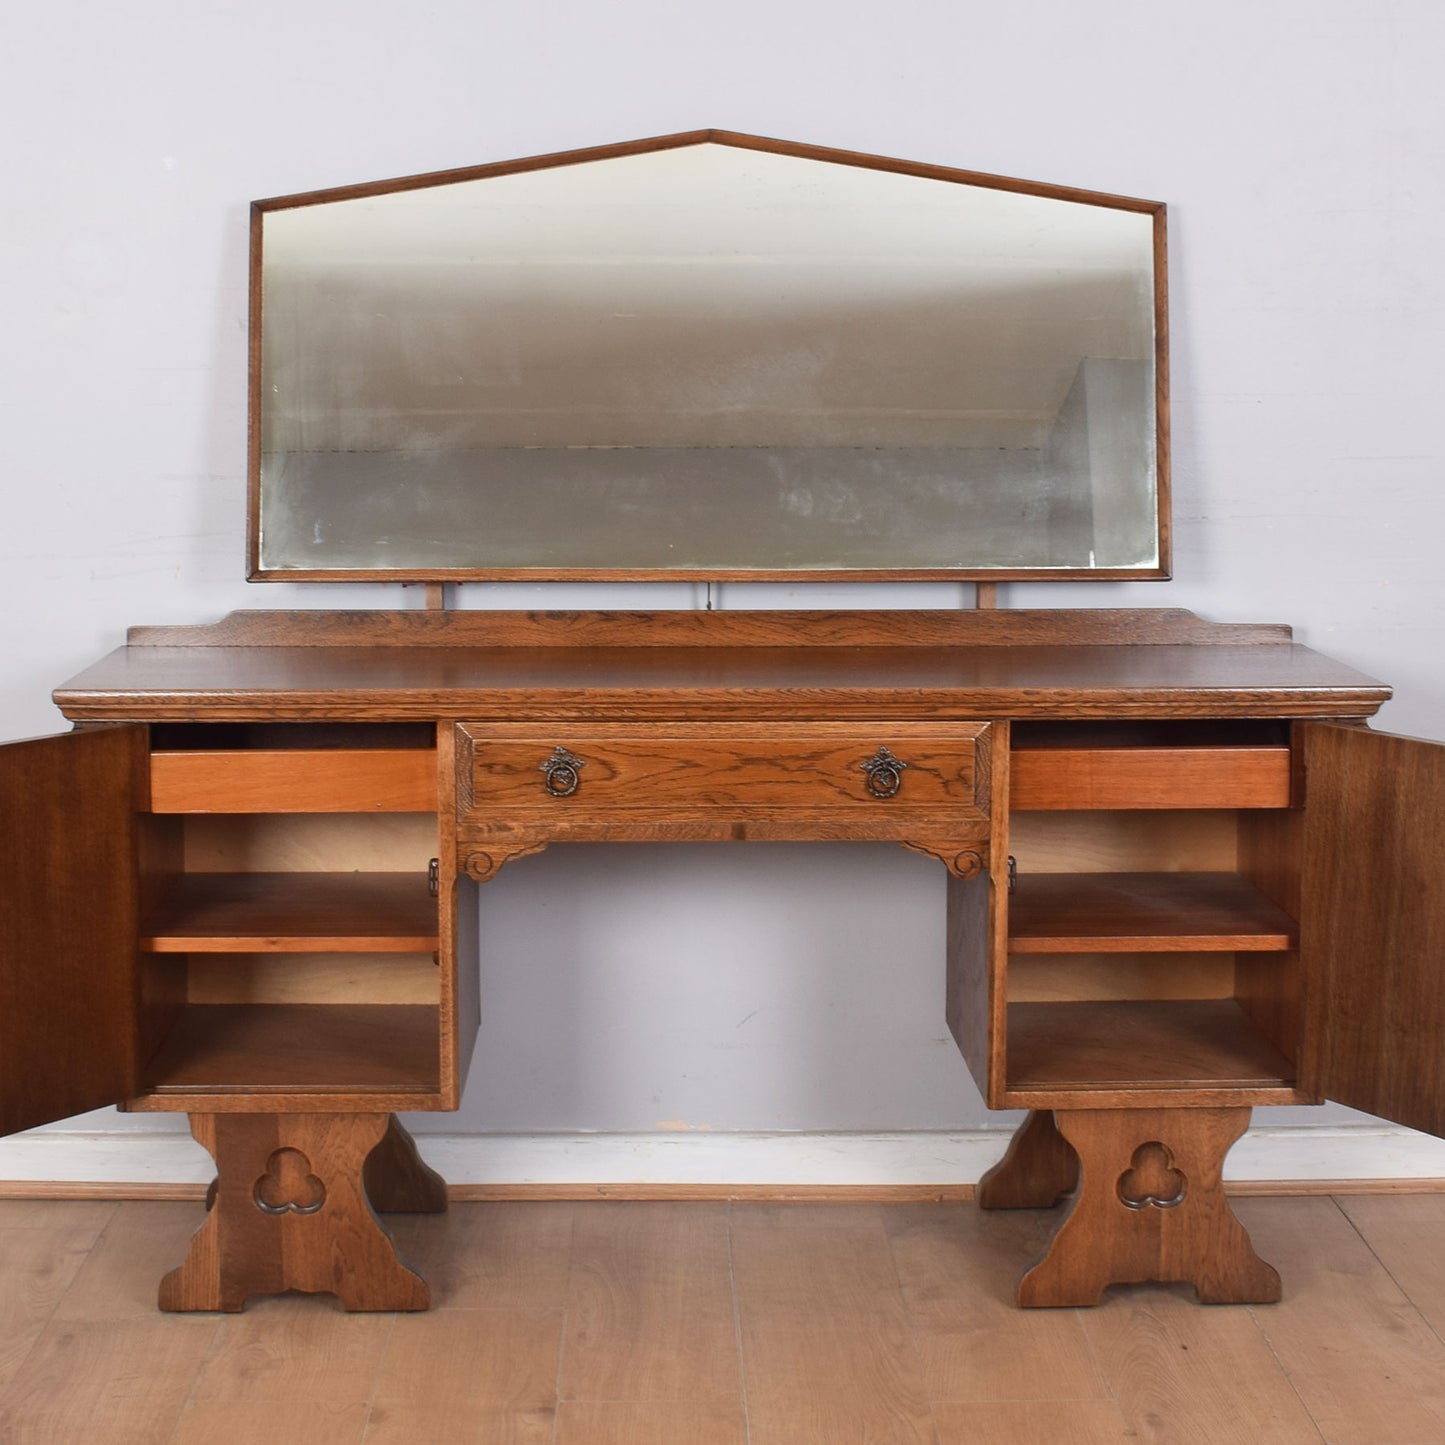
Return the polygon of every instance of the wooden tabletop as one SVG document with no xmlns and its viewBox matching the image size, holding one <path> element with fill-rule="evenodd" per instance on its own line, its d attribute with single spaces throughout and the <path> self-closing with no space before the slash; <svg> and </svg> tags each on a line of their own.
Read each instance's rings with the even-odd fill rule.
<svg viewBox="0 0 1445 1445">
<path fill-rule="evenodd" d="M 543 718 L 913 718 L 1369 716 L 1390 696 L 1388 687 L 1291 641 L 1287 628 L 1204 624 L 1187 613 L 1139 609 L 1126 612 L 747 614 L 239 613 L 207 627 L 135 629 L 129 642 L 56 690 L 56 703 L 73 720 L 149 720 Z"/>
</svg>

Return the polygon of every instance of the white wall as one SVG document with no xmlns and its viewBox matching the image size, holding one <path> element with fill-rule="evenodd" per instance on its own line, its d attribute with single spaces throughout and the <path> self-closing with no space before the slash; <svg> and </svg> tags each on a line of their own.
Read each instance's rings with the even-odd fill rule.
<svg viewBox="0 0 1445 1445">
<path fill-rule="evenodd" d="M 1436 65 L 1445 40 L 1445 9 L 1430 0 L 1218 0 L 1214 3 L 898 0 L 890 6 L 742 0 L 720 9 L 649 0 L 422 3 L 156 0 L 135 7 L 55 0 L 8 13 L 0 69 L 6 215 L 0 229 L 0 567 L 6 580 L 0 736 L 59 728 L 48 690 L 120 640 L 126 623 L 207 620 L 233 607 L 417 605 L 416 593 L 243 584 L 246 223 L 250 198 L 711 125 L 1159 199 L 1171 205 L 1176 582 L 1007 588 L 1009 603 L 1183 605 L 1220 620 L 1290 620 L 1303 639 L 1396 685 L 1382 722 L 1397 730 L 1445 739 L 1440 411 L 1445 132 Z M 558 850 L 505 871 L 487 896 L 489 1023 L 464 1113 L 434 1128 L 522 1133 L 580 1130 L 965 1130 L 987 1119 L 940 1022 L 941 879 L 901 849 L 761 850 Z M 471 588 L 467 605 L 655 601 L 654 592 Z M 864 589 L 726 589 L 723 604 L 868 603 Z M 908 597 L 949 606 L 957 590 L 941 586 Z M 663 589 L 667 605 L 692 605 L 692 588 Z"/>
</svg>

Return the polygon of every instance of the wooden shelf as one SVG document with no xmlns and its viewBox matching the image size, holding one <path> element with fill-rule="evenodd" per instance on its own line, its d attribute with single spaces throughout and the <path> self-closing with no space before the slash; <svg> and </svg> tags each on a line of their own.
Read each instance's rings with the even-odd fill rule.
<svg viewBox="0 0 1445 1445">
<path fill-rule="evenodd" d="M 1264 1036 L 1233 999 L 1216 1000 L 1019 1003 L 1008 1007 L 1007 1073 L 1010 1090 L 1061 1089 L 1236 1088 L 1247 1089 L 1292 1087 L 1296 1069 Z"/>
<path fill-rule="evenodd" d="M 184 1008 L 146 1072 L 147 1087 L 158 1094 L 225 1093 L 435 1093 L 439 1084 L 439 1013 L 436 1007 L 420 1005 L 192 1005 Z"/>
<path fill-rule="evenodd" d="M 1292 919 L 1243 876 L 1231 873 L 1074 873 L 1021 875 L 1009 903 L 1009 953 L 1260 951 L 1286 951 L 1295 947 L 1297 928 Z"/>
<path fill-rule="evenodd" d="M 434 952 L 439 948 L 437 907 L 424 873 L 200 873 L 181 876 L 142 925 L 140 944 L 143 951 L 169 953 L 338 952 Z"/>
</svg>

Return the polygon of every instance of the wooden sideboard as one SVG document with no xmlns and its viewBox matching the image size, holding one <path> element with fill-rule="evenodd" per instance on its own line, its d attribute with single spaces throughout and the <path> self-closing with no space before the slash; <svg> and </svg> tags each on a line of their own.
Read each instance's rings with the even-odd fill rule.
<svg viewBox="0 0 1445 1445">
<path fill-rule="evenodd" d="M 1073 1195 L 1046 1254 L 1019 1285 L 1023 1305 L 1086 1305 L 1110 1282 L 1187 1279 L 1208 1302 L 1277 1299 L 1278 1275 L 1256 1257 L 1221 1188 L 1222 1160 L 1256 1105 L 1336 1100 L 1445 1134 L 1445 996 L 1438 975 L 1445 750 L 1365 727 L 1389 689 L 1292 642 L 1287 627 L 1209 624 L 1178 610 L 1038 612 L 682 613 L 240 612 L 208 627 L 148 627 L 55 693 L 75 732 L 0 749 L 6 905 L 1 943 L 0 1122 L 7 1133 L 114 1101 L 136 1110 L 184 1110 L 217 1164 L 209 1211 L 185 1261 L 161 1283 L 163 1309 L 238 1309 L 252 1293 L 332 1290 L 349 1309 L 425 1309 L 427 1285 L 399 1259 L 374 1210 L 444 1208 L 445 1186 L 419 1160 L 395 1113 L 458 1107 L 478 1022 L 475 891 L 510 860 L 568 841 L 892 840 L 931 856 L 949 872 L 946 1019 L 989 1105 L 1033 1111 L 979 1191 L 983 1207 L 1047 1207 Z"/>
</svg>

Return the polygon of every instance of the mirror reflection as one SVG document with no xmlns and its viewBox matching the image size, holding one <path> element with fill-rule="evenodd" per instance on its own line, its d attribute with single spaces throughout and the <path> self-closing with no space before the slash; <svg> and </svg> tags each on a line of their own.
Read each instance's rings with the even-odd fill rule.
<svg viewBox="0 0 1445 1445">
<path fill-rule="evenodd" d="M 878 577 L 1161 572 L 1154 239 L 1162 207 L 971 183 L 829 159 L 707 140 L 526 170 L 260 204 L 259 516 L 255 526 L 255 575 L 536 576 L 807 577 L 864 572 Z"/>
</svg>

